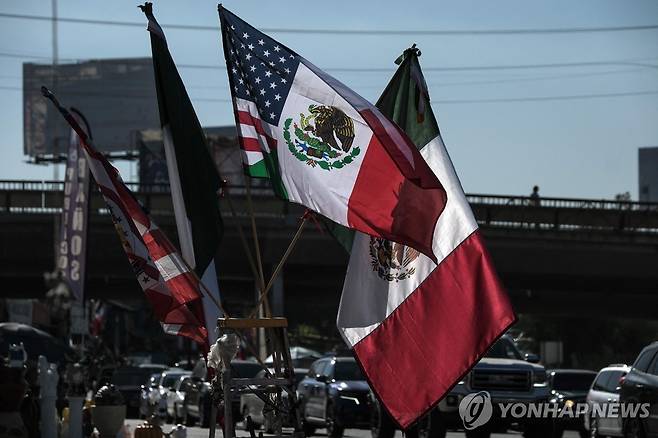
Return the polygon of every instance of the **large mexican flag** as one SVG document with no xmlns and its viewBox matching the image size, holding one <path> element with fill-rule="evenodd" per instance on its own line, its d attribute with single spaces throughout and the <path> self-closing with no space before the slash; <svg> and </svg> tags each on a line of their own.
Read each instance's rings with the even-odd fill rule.
<svg viewBox="0 0 658 438">
<path fill-rule="evenodd" d="M 416 249 L 358 232 L 354 238 L 337 320 L 338 329 L 362 366 L 373 389 L 394 420 L 405 429 L 436 404 L 516 319 L 508 298 L 499 281 L 471 210 L 444 144 L 430 104 L 426 85 L 419 65 L 416 48 L 405 51 L 403 61 L 376 105 L 403 129 L 416 145 L 429 166 L 446 188 L 448 202 L 435 228 L 432 248 L 438 259 L 438 265 Z"/>
</svg>

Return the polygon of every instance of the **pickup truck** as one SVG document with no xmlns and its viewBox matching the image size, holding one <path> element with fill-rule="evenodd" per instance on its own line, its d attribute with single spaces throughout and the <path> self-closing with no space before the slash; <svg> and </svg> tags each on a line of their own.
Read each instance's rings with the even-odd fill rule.
<svg viewBox="0 0 658 438">
<path fill-rule="evenodd" d="M 464 431 L 467 438 L 488 438 L 493 431 L 498 433 L 513 429 L 522 431 L 525 438 L 542 438 L 551 436 L 551 429 L 543 420 L 529 419 L 524 422 L 509 418 L 502 418 L 496 407 L 500 403 L 541 403 L 548 402 L 550 398 L 550 389 L 547 383 L 546 369 L 538 363 L 538 356 L 522 354 L 516 346 L 511 336 L 505 335 L 500 338 L 462 380 L 457 383 L 432 411 L 420 420 L 406 432 L 406 438 L 444 438 L 448 431 Z M 465 430 L 459 414 L 459 405 L 463 398 L 470 394 L 486 390 L 490 395 L 494 407 L 492 418 L 485 426 L 470 430 Z M 371 393 L 371 422 L 372 438 L 393 438 L 396 428 L 395 424 Z"/>
</svg>

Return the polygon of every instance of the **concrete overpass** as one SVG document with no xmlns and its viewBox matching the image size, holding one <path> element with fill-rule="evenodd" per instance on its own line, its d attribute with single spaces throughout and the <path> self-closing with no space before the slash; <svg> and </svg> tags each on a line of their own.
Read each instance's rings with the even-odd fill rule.
<svg viewBox="0 0 658 438">
<path fill-rule="evenodd" d="M 503 281 L 508 288 L 517 312 L 525 314 L 611 316 L 656 319 L 658 306 L 658 204 L 602 200 L 542 198 L 538 205 L 526 197 L 472 194 L 468 197 Z M 62 184 L 55 182 L 25 181 L 0 181 L 0 297 L 42 297 L 45 292 L 43 273 L 53 269 L 55 239 L 62 199 Z M 292 323 L 319 323 L 333 326 L 347 261 L 347 253 L 320 227 L 309 222 L 275 289 L 279 292 L 274 306 L 286 313 Z M 96 192 L 93 197 L 88 253 L 87 295 L 92 298 L 132 300 L 142 294 L 127 263 L 101 198 Z M 225 237 L 218 252 L 220 287 L 232 314 L 239 314 L 251 308 L 254 297 L 254 280 L 237 233 L 238 224 L 247 232 L 246 202 L 243 188 L 234 188 L 231 195 L 239 217 L 231 217 L 226 201 L 221 202 L 225 223 Z M 265 270 L 271 272 L 294 234 L 302 208 L 275 199 L 269 190 L 254 188 L 253 194 Z M 171 238 L 175 239 L 175 228 L 167 186 L 142 186 L 131 184 L 138 197 Z"/>
</svg>

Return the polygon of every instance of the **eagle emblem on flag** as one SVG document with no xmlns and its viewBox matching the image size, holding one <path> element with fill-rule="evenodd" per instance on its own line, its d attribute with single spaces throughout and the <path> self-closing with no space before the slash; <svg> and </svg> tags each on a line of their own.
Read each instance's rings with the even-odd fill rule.
<svg viewBox="0 0 658 438">
<path fill-rule="evenodd" d="M 333 106 L 315 105 L 308 106 L 309 114 L 300 113 L 299 121 L 293 121 L 293 117 L 286 119 L 284 123 L 284 138 L 292 155 L 298 159 L 313 167 L 317 166 L 325 170 L 340 169 L 353 162 L 361 151 L 359 147 L 352 147 L 355 135 L 354 121 L 341 110 Z"/>
<path fill-rule="evenodd" d="M 419 257 L 420 252 L 410 247 L 381 238 L 371 237 L 369 249 L 373 271 L 377 272 L 378 276 L 384 280 L 389 281 L 400 281 L 405 280 L 413 276 L 416 270 L 412 263 Z"/>
</svg>

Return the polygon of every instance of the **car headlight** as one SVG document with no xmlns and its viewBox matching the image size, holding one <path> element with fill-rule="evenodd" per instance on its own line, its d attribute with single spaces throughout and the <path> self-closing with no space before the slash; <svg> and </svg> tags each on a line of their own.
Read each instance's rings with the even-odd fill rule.
<svg viewBox="0 0 658 438">
<path fill-rule="evenodd" d="M 570 409 L 575 405 L 575 402 L 572 400 L 569 399 L 565 401 L 565 408 Z"/>
<path fill-rule="evenodd" d="M 533 372 L 533 376 L 532 380 L 533 382 L 533 386 L 546 386 L 547 384 L 547 375 L 545 370 L 538 370 Z"/>
</svg>

